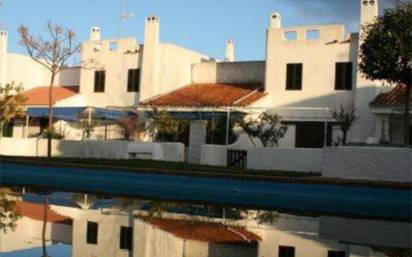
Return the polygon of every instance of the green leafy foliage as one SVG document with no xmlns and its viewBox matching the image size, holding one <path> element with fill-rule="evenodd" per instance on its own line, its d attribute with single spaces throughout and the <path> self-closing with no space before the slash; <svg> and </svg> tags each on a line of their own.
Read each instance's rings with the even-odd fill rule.
<svg viewBox="0 0 412 257">
<path fill-rule="evenodd" d="M 20 218 L 21 217 L 17 209 L 16 202 L 13 200 L 8 199 L 4 190 L 0 190 L 0 230 L 4 232 L 2 233 L 7 233 L 9 230 L 14 231 L 17 225 L 16 223 Z"/>
<path fill-rule="evenodd" d="M 404 145 L 410 144 L 412 136 L 409 128 L 410 124 L 410 105 L 412 101 L 412 1 L 408 0 L 406 1 L 397 1 L 395 7 L 387 9 L 382 16 L 378 17 L 374 23 L 368 24 L 363 27 L 363 33 L 361 36 L 363 40 L 361 47 L 361 60 L 359 66 L 360 69 L 368 79 L 375 80 L 383 80 L 392 83 L 406 86 L 404 106 Z"/>
<path fill-rule="evenodd" d="M 227 117 L 223 116 L 219 117 L 217 117 L 214 121 L 210 120 L 208 121 L 207 126 L 207 134 L 206 143 L 209 144 L 221 145 L 225 145 L 226 141 L 226 137 Z M 229 127 L 229 141 L 228 139 L 229 145 L 233 143 L 237 140 L 237 136 L 235 132 L 234 131 L 234 127 L 235 129 L 237 123 L 245 116 L 241 115 L 232 115 L 230 116 Z"/>
<path fill-rule="evenodd" d="M 164 110 L 159 110 L 155 107 L 153 110 L 153 115 L 152 120 L 149 124 L 148 129 L 152 135 L 154 141 L 163 142 L 175 142 L 183 131 L 183 127 L 185 127 L 189 122 L 185 120 L 177 120 L 173 118 L 168 111 Z"/>
<path fill-rule="evenodd" d="M 363 27 L 363 33 L 361 36 L 363 39 L 363 43 L 361 46 L 361 61 L 359 65 L 360 70 L 364 73 L 367 78 L 374 80 L 385 80 L 392 83 L 399 84 L 405 84 L 410 86 L 412 81 L 412 68 L 410 64 L 412 57 L 412 2 L 409 1 L 389 9 L 385 10 L 384 15 L 377 18 L 376 22 L 367 25 Z"/>
<path fill-rule="evenodd" d="M 23 85 L 17 85 L 14 83 L 4 85 L 0 85 L 0 122 L 8 122 L 17 116 L 23 113 L 23 106 L 26 100 L 25 96 L 22 94 L 24 90 Z"/>
</svg>

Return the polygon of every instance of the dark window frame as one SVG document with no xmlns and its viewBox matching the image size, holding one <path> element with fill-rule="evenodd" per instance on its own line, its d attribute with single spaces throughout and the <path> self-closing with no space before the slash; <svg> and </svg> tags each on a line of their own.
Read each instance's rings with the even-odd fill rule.
<svg viewBox="0 0 412 257">
<path fill-rule="evenodd" d="M 298 91 L 302 90 L 303 74 L 303 63 L 288 63 L 286 66 L 286 90 L 291 91 Z"/>
<path fill-rule="evenodd" d="M 120 239 L 119 237 L 120 246 L 119 244 L 120 249 L 125 250 L 132 250 L 133 240 L 133 228 L 131 227 L 120 226 Z"/>
<path fill-rule="evenodd" d="M 351 91 L 353 87 L 353 62 L 337 62 L 335 65 L 335 90 L 344 91 Z"/>
<path fill-rule="evenodd" d="M 295 255 L 295 247 L 291 246 L 284 246 L 280 245 L 278 251 L 278 256 L 281 257 L 294 257 Z"/>
<path fill-rule="evenodd" d="M 86 241 L 87 243 L 88 244 L 98 244 L 98 224 L 97 222 L 93 222 L 87 221 Z"/>
<path fill-rule="evenodd" d="M 136 68 L 138 69 L 129 69 L 128 72 L 128 77 L 127 92 L 140 92 L 140 68 Z"/>
<path fill-rule="evenodd" d="M 343 251 L 329 250 L 328 253 L 328 257 L 346 257 L 346 253 L 347 252 Z"/>
<path fill-rule="evenodd" d="M 105 91 L 106 72 L 105 70 L 98 70 L 100 71 L 95 71 L 94 80 L 94 92 L 97 93 L 104 93 Z"/>
</svg>

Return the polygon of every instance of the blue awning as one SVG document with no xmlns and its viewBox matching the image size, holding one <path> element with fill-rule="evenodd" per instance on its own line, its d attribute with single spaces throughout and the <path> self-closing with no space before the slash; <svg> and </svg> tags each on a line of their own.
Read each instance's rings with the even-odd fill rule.
<svg viewBox="0 0 412 257">
<path fill-rule="evenodd" d="M 84 112 L 88 107 L 53 107 L 53 117 L 61 120 L 74 121 L 79 120 Z M 93 114 L 94 118 L 108 120 L 118 120 L 123 117 L 127 117 L 133 115 L 133 112 L 117 110 L 101 108 L 93 108 Z M 41 118 L 48 117 L 48 107 L 29 107 L 26 112 L 28 116 L 37 118 Z"/>
<path fill-rule="evenodd" d="M 84 107 L 54 107 L 52 111 L 53 113 L 53 117 L 58 119 L 65 120 L 73 121 L 78 120 L 80 115 L 86 108 Z M 28 116 L 37 118 L 41 118 L 48 117 L 48 112 L 50 110 L 46 107 L 29 107 L 26 112 Z"/>
</svg>

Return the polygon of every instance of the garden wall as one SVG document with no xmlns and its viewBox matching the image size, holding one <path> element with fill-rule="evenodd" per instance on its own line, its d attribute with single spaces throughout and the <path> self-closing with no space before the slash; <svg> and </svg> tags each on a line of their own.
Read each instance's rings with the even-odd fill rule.
<svg viewBox="0 0 412 257">
<path fill-rule="evenodd" d="M 408 182 L 412 182 L 412 149 L 402 148 L 355 147 L 340 147 L 338 148 L 328 148 L 324 150 L 323 155 L 322 174 L 326 177 L 375 180 L 391 181 Z"/>
<path fill-rule="evenodd" d="M 58 157 L 87 158 L 125 159 L 129 157 L 128 150 L 128 145 L 136 145 L 149 146 L 155 143 L 136 143 L 125 141 L 80 141 L 52 140 L 52 152 L 53 156 Z M 33 156 L 42 157 L 47 156 L 47 140 L 34 138 L 27 139 L 5 138 L 0 138 L 0 155 L 17 156 Z M 163 152 L 161 155 L 163 160 L 169 161 L 180 162 L 184 162 L 184 145 L 180 143 L 157 143 L 160 145 Z"/>
<path fill-rule="evenodd" d="M 302 172 L 320 172 L 322 165 L 322 149 L 291 149 L 269 148 L 250 148 L 248 150 L 247 165 L 248 169 L 259 170 L 293 171 Z"/>
<path fill-rule="evenodd" d="M 225 167 L 227 164 L 227 146 L 217 145 L 202 145 L 201 150 L 201 164 L 204 165 L 217 166 L 221 166 Z"/>
</svg>

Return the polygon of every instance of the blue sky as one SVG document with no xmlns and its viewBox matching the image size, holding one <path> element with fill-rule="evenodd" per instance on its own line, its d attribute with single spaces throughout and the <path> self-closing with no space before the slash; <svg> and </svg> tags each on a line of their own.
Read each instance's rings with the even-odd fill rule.
<svg viewBox="0 0 412 257">
<path fill-rule="evenodd" d="M 227 39 L 233 39 L 236 44 L 236 59 L 241 60 L 256 60 L 264 58 L 265 50 L 265 31 L 268 25 L 270 13 L 274 11 L 280 12 L 282 16 L 283 26 L 290 26 L 306 24 L 345 23 L 348 31 L 357 31 L 359 19 L 359 0 L 202 0 L 125 0 L 125 10 L 134 13 L 134 17 L 122 23 L 122 36 L 135 36 L 139 42 L 143 41 L 145 16 L 152 14 L 159 15 L 161 20 L 161 41 L 174 43 L 220 58 L 224 56 L 224 44 Z M 101 27 L 103 38 L 114 38 L 119 36 L 119 22 L 120 0 L 4 0 L 0 11 L 1 19 L 4 27 L 9 33 L 9 52 L 25 53 L 18 43 L 17 27 L 21 24 L 28 25 L 34 34 L 44 33 L 44 26 L 49 19 L 66 27 L 72 28 L 76 32 L 78 40 L 82 41 L 88 38 L 90 28 L 95 25 Z M 390 0 L 381 0 L 381 9 L 387 7 Z"/>
</svg>

